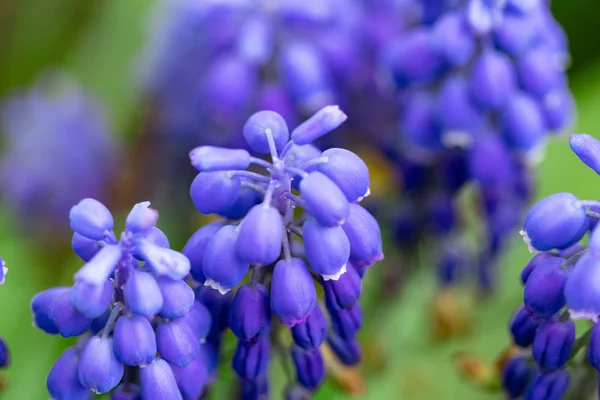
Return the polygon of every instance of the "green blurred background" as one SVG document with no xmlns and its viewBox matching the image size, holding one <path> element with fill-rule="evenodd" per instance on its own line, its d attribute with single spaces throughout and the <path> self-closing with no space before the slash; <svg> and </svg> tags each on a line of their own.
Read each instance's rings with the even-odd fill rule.
<svg viewBox="0 0 600 400">
<path fill-rule="evenodd" d="M 65 67 L 90 91 L 101 98 L 108 110 L 112 127 L 128 142 L 139 123 L 141 98 L 132 72 L 143 41 L 146 21 L 153 2 L 149 0 L 0 0 L 0 98 L 13 89 L 32 83 L 38 72 L 49 67 Z M 362 336 L 368 355 L 363 371 L 366 381 L 365 393 L 357 398 L 378 399 L 494 399 L 502 396 L 481 391 L 460 377 L 451 358 L 456 352 L 467 351 L 490 361 L 509 343 L 506 326 L 511 313 L 523 298 L 517 275 L 529 256 L 516 231 L 514 245 L 501 263 L 501 279 L 497 295 L 480 304 L 475 311 L 472 331 L 450 342 L 436 342 L 431 335 L 430 303 L 435 291 L 434 275 L 425 271 L 413 276 L 398 300 L 373 312 Z M 0 252 L 10 270 L 6 284 L 0 290 L 0 332 L 8 341 L 12 354 L 12 366 L 2 373 L 7 385 L 2 400 L 40 400 L 49 398 L 45 389 L 45 377 L 54 360 L 71 341 L 46 335 L 32 327 L 28 301 L 37 292 L 52 285 L 69 284 L 80 263 L 75 257 L 64 258 L 18 233 L 17 221 L 0 208 Z M 598 42 L 597 16 L 600 12 L 600 2 L 588 0 L 554 1 L 554 13 L 566 30 L 572 51 L 571 84 L 578 106 L 578 120 L 572 131 L 600 136 L 600 49 Z M 581 198 L 598 198 L 594 185 L 599 179 L 569 152 L 566 135 L 552 140 L 540 169 L 538 197 L 558 191 L 573 191 Z M 345 393 L 331 379 L 316 398 L 329 399 L 346 398 Z M 227 391 L 217 385 L 213 398 L 228 398 Z M 377 290 L 376 279 L 367 283 L 367 296 Z M 273 386 L 273 399 L 280 391 L 279 379 Z M 272 371 L 280 375 L 279 364 L 273 364 Z M 175 234 L 172 227 L 167 227 L 167 234 Z M 389 257 L 386 262 L 394 264 L 394 260 Z M 382 369 L 373 365 L 381 363 Z"/>
</svg>

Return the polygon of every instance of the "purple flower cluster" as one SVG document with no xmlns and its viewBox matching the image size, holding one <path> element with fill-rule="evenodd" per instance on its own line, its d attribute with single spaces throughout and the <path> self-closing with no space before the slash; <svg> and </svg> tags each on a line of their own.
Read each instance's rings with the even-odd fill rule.
<svg viewBox="0 0 600 400">
<path fill-rule="evenodd" d="M 136 204 L 127 217 L 125 230 L 118 240 L 113 231 L 114 221 L 109 209 L 96 200 L 87 197 L 71 209 L 69 216 L 73 231 L 72 248 L 86 263 L 74 276 L 75 281 L 72 286 L 55 287 L 39 293 L 30 302 L 36 326 L 47 333 L 79 338 L 76 345 L 67 349 L 56 361 L 47 378 L 47 389 L 53 399 L 60 400 L 89 399 L 91 393 L 112 392 L 112 399 L 150 399 L 161 400 L 196 399 L 202 394 L 207 377 L 208 359 L 203 343 L 212 323 L 210 313 L 184 279 L 189 275 L 190 261 L 182 254 L 170 249 L 167 237 L 156 225 L 158 213 L 149 207 L 149 201 Z"/>
<path fill-rule="evenodd" d="M 279 0 L 264 2 L 251 0 L 215 1 L 176 0 L 159 2 L 141 65 L 145 76 L 143 86 L 159 102 L 163 131 L 173 135 L 184 135 L 194 138 L 194 145 L 206 144 L 242 147 L 246 145 L 239 133 L 249 115 L 259 110 L 278 111 L 291 126 L 328 104 L 340 104 L 355 115 L 353 106 L 363 115 L 369 115 L 369 122 L 372 126 L 377 107 L 365 100 L 365 96 L 376 95 L 374 73 L 376 44 L 393 36 L 401 29 L 401 18 L 393 18 L 374 5 L 380 1 L 342 0 Z M 357 98 L 361 104 L 352 105 Z"/>
<path fill-rule="evenodd" d="M 444 1 L 405 1 L 403 10 L 407 19 L 413 22 L 413 27 L 405 31 L 384 50 L 381 61 L 399 95 L 399 146 L 388 152 L 398 168 L 405 197 L 395 213 L 396 236 L 399 244 L 410 248 L 425 232 L 441 243 L 439 266 L 441 284 L 454 283 L 461 273 L 448 269 L 464 268 L 465 260 L 457 261 L 454 249 L 463 229 L 457 195 L 469 183 L 475 185 L 479 212 L 485 234 L 478 247 L 478 281 L 484 290 L 493 283 L 492 267 L 507 238 L 519 222 L 520 210 L 524 210 L 531 195 L 532 166 L 540 156 L 548 133 L 564 129 L 571 119 L 573 103 L 564 71 L 569 58 L 563 31 L 553 18 L 546 1 L 494 0 L 467 0 L 462 2 Z"/>
<path fill-rule="evenodd" d="M 524 268 L 521 274 L 521 281 L 524 286 L 524 304 L 517 310 L 510 324 L 510 329 L 515 345 L 531 351 L 524 351 L 509 362 L 504 370 L 504 387 L 513 399 L 525 394 L 526 399 L 560 399 L 568 388 L 571 374 L 579 368 L 589 368 L 575 358 L 580 350 L 587 348 L 587 360 L 592 367 L 600 371 L 600 268 L 600 233 L 597 222 L 600 218 L 600 202 L 580 200 L 570 193 L 556 193 L 541 200 L 529 210 L 521 233 L 531 251 L 539 251 Z M 596 172 L 600 174 L 600 142 L 589 135 L 572 135 L 570 139 L 571 148 L 582 161 Z M 575 319 L 583 319 L 592 321 L 585 333 L 576 339 Z M 576 398 L 586 398 L 589 394 L 577 392 Z M 585 235 L 589 236 L 587 246 L 583 241 Z M 573 387 L 575 391 L 582 388 Z"/>
<path fill-rule="evenodd" d="M 371 265 L 383 258 L 381 235 L 377 221 L 359 203 L 369 192 L 369 169 L 358 156 L 347 150 L 335 147 L 321 152 L 311 142 L 335 129 L 346 120 L 346 115 L 336 106 L 325 106 L 291 132 L 282 116 L 272 111 L 261 111 L 252 115 L 245 124 L 243 134 L 249 148 L 258 155 L 270 154 L 271 162 L 253 156 L 246 150 L 205 146 L 197 147 L 190 152 L 191 164 L 199 171 L 190 188 L 190 195 L 198 211 L 204 214 L 219 214 L 223 219 L 200 228 L 190 239 L 182 252 L 190 259 L 193 279 L 204 284 L 205 293 L 219 306 L 210 307 L 214 325 L 206 341 L 218 350 L 222 332 L 228 326 L 239 340 L 232 365 L 242 383 L 243 399 L 256 399 L 268 392 L 267 368 L 271 349 L 271 338 L 280 336 L 271 323 L 271 313 L 290 329 L 293 341 L 291 354 L 300 388 L 288 391 L 288 397 L 316 389 L 324 379 L 325 367 L 320 348 L 326 341 L 342 363 L 355 366 L 360 360 L 362 354 L 355 337 L 362 324 L 362 311 L 358 302 L 362 286 L 361 279 Z M 315 281 L 319 282 L 324 292 L 324 305 L 318 301 Z M 256 168 L 266 168 L 267 175 L 255 172 Z M 244 280 L 251 269 L 250 281 Z"/>
<path fill-rule="evenodd" d="M 10 362 L 10 356 L 9 352 L 8 347 L 4 339 L 0 336 L 0 368 L 4 368 L 8 366 Z M 5 284 L 5 276 L 8 271 L 5 261 L 0 257 L 0 285 Z"/>
<path fill-rule="evenodd" d="M 68 211 L 72 204 L 85 197 L 105 198 L 108 185 L 115 171 L 116 145 L 112 137 L 101 105 L 76 85 L 57 75 L 43 76 L 29 91 L 15 93 L 4 101 L 1 109 L 0 120 L 3 142 L 0 158 L 0 184 L 3 201 L 28 222 L 37 224 L 41 221 L 55 226 Z"/>
</svg>

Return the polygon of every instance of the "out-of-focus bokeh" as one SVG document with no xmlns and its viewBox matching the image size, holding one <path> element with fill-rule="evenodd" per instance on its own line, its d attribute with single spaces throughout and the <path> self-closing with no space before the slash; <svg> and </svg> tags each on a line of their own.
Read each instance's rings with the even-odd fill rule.
<svg viewBox="0 0 600 400">
<path fill-rule="evenodd" d="M 0 4 L 0 97 L 2 117 L 0 144 L 0 252 L 8 267 L 7 283 L 0 289 L 0 333 L 8 342 L 12 355 L 12 366 L 1 373 L 5 399 L 46 399 L 45 378 L 54 360 L 71 341 L 45 334 L 32 326 L 28 302 L 35 293 L 53 285 L 70 284 L 72 276 L 81 263 L 71 252 L 66 202 L 76 203 L 80 197 L 99 197 L 123 213 L 134 202 L 149 200 L 161 206 L 161 227 L 170 236 L 172 248 L 181 249 L 191 230 L 202 222 L 168 206 L 187 201 L 187 191 L 180 197 L 168 193 L 177 176 L 167 172 L 171 167 L 154 155 L 169 150 L 156 134 L 152 100 L 143 89 L 145 48 L 150 18 L 156 18 L 153 0 L 3 0 Z M 469 303 L 469 330 L 451 341 L 434 340 L 431 308 L 436 288 L 435 276 L 424 269 L 409 278 L 397 300 L 375 307 L 372 300 L 379 291 L 382 279 L 367 279 L 363 303 L 367 317 L 361 336 L 365 354 L 360 371 L 335 368 L 316 398 L 341 399 L 352 393 L 364 399 L 503 399 L 502 393 L 487 392 L 465 379 L 460 372 L 461 354 L 468 353 L 490 363 L 510 342 L 506 326 L 511 313 L 522 301 L 522 289 L 518 281 L 518 274 L 530 255 L 515 231 L 512 247 L 501 260 L 498 292 L 479 304 Z M 600 4 L 589 0 L 553 1 L 552 11 L 567 33 L 571 53 L 570 84 L 579 110 L 573 132 L 600 135 L 600 49 L 597 45 L 597 21 Z M 596 198 L 596 176 L 569 151 L 566 136 L 552 138 L 539 171 L 538 198 L 558 191 L 572 191 L 582 198 Z M 211 398 L 228 398 L 226 378 L 232 372 L 224 372 L 224 382 L 215 384 Z M 384 263 L 390 265 L 407 261 L 395 259 L 394 249 L 389 245 Z M 283 391 L 284 379 L 273 379 L 274 399 Z M 280 364 L 272 363 L 271 372 L 281 378 Z M 184 164 L 188 158 L 185 151 L 180 159 Z M 69 139 L 61 134 L 78 132 Z M 33 117 L 23 118 L 26 109 Z"/>
</svg>

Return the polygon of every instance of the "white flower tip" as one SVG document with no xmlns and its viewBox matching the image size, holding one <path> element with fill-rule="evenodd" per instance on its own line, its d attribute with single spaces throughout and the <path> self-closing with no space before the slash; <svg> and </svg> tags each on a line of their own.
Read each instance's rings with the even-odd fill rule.
<svg viewBox="0 0 600 400">
<path fill-rule="evenodd" d="M 228 288 L 227 288 L 223 286 L 215 281 L 211 279 L 207 279 L 203 285 L 208 286 L 215 290 L 216 290 L 222 295 L 224 295 L 232 289 Z"/>
<path fill-rule="evenodd" d="M 522 230 L 519 231 L 519 233 L 522 237 L 523 238 L 523 242 L 528 246 L 528 251 L 533 254 L 534 252 L 535 254 L 538 250 L 535 247 L 531 245 L 531 240 L 526 231 L 522 229 Z"/>
<path fill-rule="evenodd" d="M 324 281 L 332 280 L 333 281 L 337 281 L 347 270 L 347 264 L 344 264 L 336 273 L 332 274 L 323 274 L 321 275 Z"/>
<path fill-rule="evenodd" d="M 450 148 L 454 148 L 467 149 L 471 147 L 473 143 L 473 137 L 468 133 L 464 131 L 448 131 L 442 135 L 442 143 L 445 147 Z"/>
<path fill-rule="evenodd" d="M 591 310 L 577 310 L 569 309 L 570 318 L 573 320 L 582 319 L 590 320 L 594 322 L 594 323 L 598 322 L 599 316 L 600 316 L 598 313 Z"/>
<path fill-rule="evenodd" d="M 359 197 L 357 200 L 357 202 L 360 202 L 371 194 L 371 192 L 370 187 L 369 187 L 363 196 Z"/>
</svg>

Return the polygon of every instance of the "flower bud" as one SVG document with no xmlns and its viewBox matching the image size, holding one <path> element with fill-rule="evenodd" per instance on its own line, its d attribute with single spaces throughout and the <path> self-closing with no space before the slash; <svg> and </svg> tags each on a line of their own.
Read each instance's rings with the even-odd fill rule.
<svg viewBox="0 0 600 400">
<path fill-rule="evenodd" d="M 292 132 L 291 137 L 293 142 L 298 145 L 304 145 L 309 144 L 320 137 L 334 130 L 342 124 L 347 118 L 346 114 L 336 105 L 330 105 L 322 108 L 305 121 L 296 127 Z"/>
<path fill-rule="evenodd" d="M 576 332 L 575 326 L 572 321 L 561 322 L 553 320 L 547 320 L 540 325 L 534 339 L 532 350 L 533 356 L 541 370 L 546 373 L 555 371 L 563 367 L 569 358 L 574 345 Z"/>
<path fill-rule="evenodd" d="M 197 175 L 190 188 L 190 195 L 196 208 L 200 213 L 207 214 L 227 212 L 237 198 L 241 185 L 240 179 L 231 175 L 226 171 L 217 171 L 213 172 L 202 172 Z"/>
<path fill-rule="evenodd" d="M 495 30 L 494 34 L 495 38 L 495 42 L 499 49 L 513 55 L 520 55 L 525 53 L 535 46 L 538 42 L 543 31 L 540 27 L 540 22 L 537 13 L 529 13 L 525 15 L 519 15 L 511 13 L 504 13 L 503 20 Z"/>
<path fill-rule="evenodd" d="M 345 340 L 335 334 L 327 338 L 327 342 L 341 363 L 348 366 L 354 366 L 361 362 L 362 356 L 362 350 L 359 343 L 354 339 Z"/>
<path fill-rule="evenodd" d="M 516 345 L 524 348 L 528 347 L 533 343 L 539 323 L 532 314 L 526 307 L 522 306 L 515 313 L 512 318 L 510 325 L 510 331 L 513 341 Z"/>
<path fill-rule="evenodd" d="M 301 259 L 294 258 L 289 261 L 281 260 L 276 264 L 273 272 L 271 284 L 271 308 L 274 314 L 278 316 L 284 324 L 291 328 L 298 323 L 304 322 L 309 314 L 317 305 L 317 295 L 312 276 L 306 265 Z"/>
<path fill-rule="evenodd" d="M 88 400 L 91 394 L 90 390 L 81 384 L 78 377 L 79 355 L 79 350 L 73 347 L 65 350 L 59 358 L 55 362 L 47 377 L 46 386 L 49 393 L 52 398 L 58 400 Z"/>
<path fill-rule="evenodd" d="M 76 232 L 74 232 L 72 239 L 71 245 L 73 250 L 82 260 L 86 262 L 90 261 L 101 248 L 97 241 L 92 239 L 89 239 L 83 236 Z"/>
<path fill-rule="evenodd" d="M 334 182 L 321 172 L 315 171 L 310 173 L 302 179 L 299 185 L 302 199 L 304 200 L 307 212 L 323 225 L 328 226 L 335 226 L 343 224 L 347 217 L 349 204 L 344 194 L 341 190 Z"/>
<path fill-rule="evenodd" d="M 474 99 L 478 104 L 484 108 L 497 108 L 503 106 L 516 89 L 516 78 L 514 68 L 509 58 L 501 53 L 489 50 L 477 57 L 471 69 L 469 78 L 471 90 Z"/>
<path fill-rule="evenodd" d="M 245 124 L 243 130 L 243 135 L 250 148 L 255 152 L 261 154 L 269 154 L 270 150 L 269 143 L 267 139 L 267 133 L 272 136 L 276 151 L 281 151 L 289 139 L 289 133 L 287 125 L 282 116 L 273 111 L 266 110 L 257 112 L 250 117 Z"/>
<path fill-rule="evenodd" d="M 268 398 L 269 392 L 269 383 L 268 374 L 266 373 L 253 380 L 240 379 L 240 384 L 241 388 L 240 399 L 243 400 L 256 400 L 261 399 Z"/>
<path fill-rule="evenodd" d="M 588 220 L 585 208 L 580 205 L 578 199 L 570 193 L 555 193 L 541 200 L 532 206 L 526 217 L 523 228 L 524 240 L 528 245 L 537 250 L 542 251 L 551 250 L 556 248 L 561 249 L 567 248 L 580 240 L 586 234 L 588 227 Z"/>
<path fill-rule="evenodd" d="M 208 379 L 208 372 L 204 354 L 201 351 L 189 364 L 184 367 L 179 367 L 175 365 L 170 365 L 176 381 L 178 387 L 185 400 L 186 399 L 198 399 L 202 394 Z"/>
<path fill-rule="evenodd" d="M 400 132 L 404 141 L 412 154 L 412 156 L 418 159 L 423 158 L 429 158 L 431 154 L 437 151 L 442 147 L 440 127 L 438 121 L 439 117 L 436 103 L 433 97 L 429 93 L 421 91 L 417 91 L 408 98 L 400 122 Z"/>
<path fill-rule="evenodd" d="M 205 171 L 243 170 L 247 168 L 250 164 L 250 154 L 245 149 L 232 149 L 210 146 L 200 146 L 193 149 L 189 154 L 192 165 L 200 172 Z"/>
<path fill-rule="evenodd" d="M 532 258 L 524 268 L 521 273 L 521 281 L 523 285 L 525 285 L 529 277 L 535 268 L 545 260 L 549 258 L 556 257 L 552 253 L 548 252 L 541 252 L 532 257 Z"/>
<path fill-rule="evenodd" d="M 114 228 L 114 220 L 112 215 L 108 209 L 101 203 L 95 199 L 87 198 L 82 200 L 76 205 L 72 207 L 69 214 L 70 224 L 71 228 L 76 232 L 87 238 L 97 240 L 102 240 Z"/>
<path fill-rule="evenodd" d="M 317 305 L 308 315 L 304 322 L 298 323 L 291 328 L 292 336 L 295 343 L 299 346 L 305 349 L 320 348 L 321 344 L 325 341 L 327 337 L 328 327 L 327 322 L 321 308 Z"/>
<path fill-rule="evenodd" d="M 236 244 L 237 252 L 239 259 L 251 264 L 258 264 L 267 265 L 276 261 L 280 257 L 284 231 L 282 217 L 278 210 L 267 203 L 255 205 L 247 214 L 239 227 L 239 232 Z"/>
<path fill-rule="evenodd" d="M 383 259 L 382 240 L 379 225 L 375 218 L 364 208 L 357 204 L 350 204 L 349 211 L 346 221 L 342 226 L 350 242 L 350 261 L 358 267 L 369 266 Z"/>
<path fill-rule="evenodd" d="M 5 340 L 1 337 L 0 338 L 0 368 L 4 368 L 10 364 L 10 355 L 8 347 Z"/>
<path fill-rule="evenodd" d="M 457 67 L 462 67 L 469 61 L 475 47 L 475 39 L 473 34 L 468 27 L 462 14 L 458 12 L 447 12 L 438 19 L 433 26 L 431 37 L 431 45 L 434 52 L 441 55 L 451 65 Z"/>
<path fill-rule="evenodd" d="M 123 288 L 124 299 L 127 310 L 135 314 L 141 315 L 150 318 L 157 314 L 163 308 L 163 298 L 158 284 L 155 278 L 150 273 L 138 270 L 132 270 Z"/>
<path fill-rule="evenodd" d="M 328 309 L 331 319 L 333 329 L 342 339 L 347 340 L 353 339 L 362 325 L 362 318 L 363 320 L 362 310 L 359 304 L 355 304 L 351 309 L 341 309 L 334 307 L 328 307 Z"/>
<path fill-rule="evenodd" d="M 540 104 L 546 126 L 549 131 L 558 132 L 566 129 L 572 125 L 575 114 L 575 106 L 573 96 L 567 87 L 564 86 L 554 90 L 544 97 Z"/>
<path fill-rule="evenodd" d="M 92 319 L 86 317 L 82 314 L 71 304 L 69 291 L 58 296 L 50 306 L 49 318 L 57 329 L 59 334 L 64 337 L 79 336 L 89 329 Z"/>
<path fill-rule="evenodd" d="M 325 292 L 325 296 L 326 302 L 332 306 L 339 308 L 351 308 L 359 299 L 362 289 L 362 282 L 359 275 L 352 265 L 348 264 L 346 268 L 346 272 L 340 276 L 339 280 L 322 280 L 321 283 Z"/>
<path fill-rule="evenodd" d="M 190 363 L 198 354 L 200 350 L 199 342 L 194 332 L 184 319 L 180 318 L 167 322 L 163 322 L 159 324 L 156 330 L 156 338 L 158 351 L 163 358 L 173 365 L 184 367 Z"/>
<path fill-rule="evenodd" d="M 263 201 L 263 196 L 252 188 L 246 187 L 241 187 L 235 200 L 231 206 L 225 211 L 221 211 L 218 215 L 230 220 L 238 220 L 246 216 L 251 209 Z"/>
<path fill-rule="evenodd" d="M 113 334 L 114 344 L 114 351 L 118 360 L 122 363 L 129 366 L 138 366 L 143 367 L 151 363 L 156 356 L 157 348 L 155 334 L 151 324 L 146 317 L 135 315 L 129 316 L 121 316 L 116 322 Z"/>
<path fill-rule="evenodd" d="M 217 290 L 223 294 L 239 284 L 243 279 L 247 272 L 249 267 L 249 263 L 241 260 L 238 255 L 236 243 L 237 243 L 239 232 L 235 226 L 227 225 L 218 230 L 209 241 L 205 249 L 203 260 L 203 272 L 206 278 L 205 285 L 209 286 Z"/>
<path fill-rule="evenodd" d="M 196 300 L 202 303 L 208 310 L 212 318 L 209 336 L 216 336 L 223 332 L 228 327 L 228 317 L 234 294 L 230 291 L 225 294 L 222 294 L 218 291 L 212 288 L 206 286 L 202 286 L 196 289 Z"/>
<path fill-rule="evenodd" d="M 577 261 L 574 267 L 570 270 L 568 278 L 564 288 L 564 297 L 572 319 L 584 318 L 596 322 L 600 315 L 600 289 L 596 283 L 600 277 L 600 267 L 598 263 L 597 257 L 588 250 Z"/>
<path fill-rule="evenodd" d="M 158 358 L 149 365 L 139 369 L 141 394 L 143 399 L 170 400 L 184 400 L 179 390 L 175 377 L 171 368 L 165 360 Z"/>
<path fill-rule="evenodd" d="M 321 275 L 325 281 L 331 280 L 336 281 L 346 272 L 346 267 L 350 254 L 350 244 L 345 232 L 340 226 L 334 226 L 330 227 L 319 224 L 314 218 L 308 218 L 303 224 L 302 230 L 307 259 L 313 271 Z"/>
<path fill-rule="evenodd" d="M 181 252 L 190 260 L 190 271 L 193 278 L 200 283 L 204 283 L 205 279 L 202 269 L 202 262 L 205 250 L 208 243 L 213 236 L 219 229 L 225 225 L 225 221 L 218 221 L 206 225 L 197 230 L 190 238 Z"/>
<path fill-rule="evenodd" d="M 200 340 L 204 340 L 207 336 L 209 332 L 211 327 L 212 317 L 209 311 L 204 304 L 199 301 L 194 301 L 191 309 L 183 318 L 190 327 L 196 336 Z"/>
<path fill-rule="evenodd" d="M 264 285 L 259 283 L 254 285 L 246 284 L 240 287 L 235 294 L 229 313 L 229 327 L 240 341 L 251 341 L 268 334 L 271 328 L 271 313 L 269 301 L 269 293 Z"/>
<path fill-rule="evenodd" d="M 536 375 L 536 368 L 530 363 L 527 356 L 517 355 L 509 360 L 504 367 L 502 371 L 502 386 L 507 393 L 510 399 L 517 399 L 521 397 L 534 379 Z"/>
<path fill-rule="evenodd" d="M 486 188 L 491 188 L 504 187 L 507 185 L 511 185 L 514 180 L 513 164 L 509 150 L 503 140 L 496 133 L 486 133 L 476 139 L 469 155 L 469 175 L 481 185 Z"/>
<path fill-rule="evenodd" d="M 149 207 L 151 203 L 148 201 L 135 204 L 126 219 L 126 229 L 132 232 L 136 233 L 145 231 L 155 226 L 158 219 L 158 212 L 155 210 Z"/>
<path fill-rule="evenodd" d="M 359 201 L 369 194 L 370 177 L 368 168 L 364 161 L 354 153 L 345 149 L 339 148 L 330 148 L 323 152 L 321 156 L 326 157 L 327 161 L 317 164 L 316 169 L 324 174 L 328 177 L 342 190 L 349 202 Z"/>
<path fill-rule="evenodd" d="M 58 328 L 53 321 L 50 315 L 52 304 L 60 297 L 64 294 L 69 294 L 70 288 L 68 287 L 53 287 L 36 294 L 31 301 L 30 308 L 33 314 L 35 326 L 40 329 L 49 334 L 56 334 L 59 332 Z"/>
<path fill-rule="evenodd" d="M 252 380 L 256 379 L 266 371 L 269 362 L 270 344 L 270 340 L 268 336 L 264 336 L 252 341 L 245 341 L 239 340 L 236 351 L 233 358 L 232 365 L 233 368 L 240 378 Z"/>
<path fill-rule="evenodd" d="M 105 393 L 116 387 L 122 379 L 124 371 L 124 367 L 117 358 L 113 350 L 113 339 L 109 338 L 105 339 L 95 336 L 88 340 L 84 348 L 81 353 L 78 370 L 79 381 L 95 393 Z"/>
<path fill-rule="evenodd" d="M 158 283 L 163 299 L 163 305 L 159 313 L 162 318 L 169 319 L 174 319 L 183 317 L 189 312 L 193 305 L 195 298 L 193 289 L 185 282 L 179 279 L 174 279 L 165 276 L 158 278 Z"/>
<path fill-rule="evenodd" d="M 177 251 L 159 246 L 145 240 L 139 240 L 136 247 L 142 260 L 146 262 L 146 264 L 150 266 L 155 273 L 161 276 L 165 276 L 175 280 L 184 278 L 189 274 L 190 268 L 190 263 L 186 256 Z"/>
<path fill-rule="evenodd" d="M 588 346 L 588 360 L 591 366 L 600 372 L 600 325 L 597 321 L 592 328 Z"/>
<path fill-rule="evenodd" d="M 570 374 L 566 369 L 549 374 L 538 374 L 532 383 L 524 397 L 524 400 L 538 400 L 557 399 L 561 399 L 567 390 L 570 383 Z"/>
<path fill-rule="evenodd" d="M 593 137 L 587 134 L 572 134 L 569 139 L 569 143 L 572 150 L 582 162 L 598 174 L 600 174 L 600 141 Z"/>
<path fill-rule="evenodd" d="M 527 92 L 542 98 L 552 90 L 560 85 L 564 79 L 562 66 L 558 63 L 554 52 L 541 46 L 520 57 L 517 63 L 517 69 L 521 86 Z"/>
<path fill-rule="evenodd" d="M 84 281 L 90 284 L 99 286 L 104 284 L 109 279 L 122 256 L 122 248 L 118 245 L 109 244 L 104 246 L 75 274 L 74 278 L 79 281 Z"/>
<path fill-rule="evenodd" d="M 543 317 L 550 317 L 560 310 L 565 304 L 565 296 L 563 292 L 568 275 L 567 270 L 562 268 L 563 259 L 559 258 L 549 258 L 538 265 L 531 273 L 524 288 L 524 302 L 527 307 L 536 314 Z"/>
<path fill-rule="evenodd" d="M 528 95 L 524 94 L 513 94 L 505 105 L 502 111 L 502 119 L 503 123 L 502 132 L 505 140 L 509 147 L 513 150 L 528 152 L 533 151 L 543 140 L 547 130 L 543 118 L 542 111 L 534 99 Z"/>
<path fill-rule="evenodd" d="M 81 313 L 85 316 L 92 319 L 98 317 L 104 313 L 111 304 L 113 297 L 113 284 L 111 280 L 106 280 L 104 283 L 97 285 L 90 284 L 84 281 L 76 281 L 70 291 L 70 300 L 73 306 Z"/>
<path fill-rule="evenodd" d="M 313 390 L 320 386 L 325 377 L 325 363 L 320 350 L 316 349 L 305 350 L 295 345 L 292 349 L 292 356 L 296 369 L 298 382 L 304 387 L 310 390 Z"/>
</svg>

